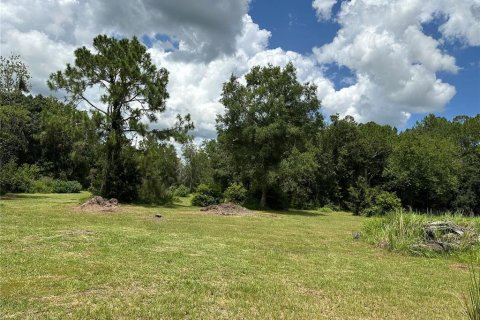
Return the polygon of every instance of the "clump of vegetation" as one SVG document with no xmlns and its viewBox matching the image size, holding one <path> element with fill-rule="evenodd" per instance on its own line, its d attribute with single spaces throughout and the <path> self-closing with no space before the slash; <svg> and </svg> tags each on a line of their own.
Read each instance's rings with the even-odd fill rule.
<svg viewBox="0 0 480 320">
<path fill-rule="evenodd" d="M 7 192 L 15 192 L 24 193 L 33 192 L 32 188 L 35 180 L 39 177 L 40 173 L 40 169 L 38 166 L 25 164 L 19 166 L 13 161 L 11 161 L 1 167 L 0 172 L 0 192 L 3 194 Z"/>
<path fill-rule="evenodd" d="M 220 191 L 216 188 L 205 184 L 200 184 L 196 189 L 194 197 L 192 199 L 192 205 L 197 206 L 205 207 L 211 205 L 220 203 L 222 199 L 222 195 Z"/>
<path fill-rule="evenodd" d="M 479 246 L 479 239 L 480 221 L 469 221 L 464 218 L 450 215 L 436 216 L 435 217 L 397 211 L 398 212 L 388 214 L 383 217 L 372 218 L 365 223 L 363 227 L 363 234 L 367 241 L 380 247 L 394 251 L 405 252 L 417 255 L 428 255 L 438 253 L 465 252 L 473 250 Z M 453 220 L 463 231 L 457 234 L 441 233 L 441 228 L 432 231 L 431 225 L 435 226 L 437 223 L 431 221 L 433 220 L 445 221 L 444 225 L 453 225 Z"/>
<path fill-rule="evenodd" d="M 385 191 L 379 191 L 378 193 L 374 193 L 371 197 L 371 205 L 361 211 L 361 214 L 367 216 L 381 215 L 401 209 L 401 201 L 394 193 Z"/>
<path fill-rule="evenodd" d="M 80 183 L 76 181 L 67 181 L 55 179 L 48 177 L 43 177 L 39 179 L 34 181 L 33 181 L 32 185 L 31 192 L 37 193 L 77 193 L 81 191 L 82 187 Z"/>
<path fill-rule="evenodd" d="M 472 264 L 470 267 L 470 282 L 468 287 L 467 292 L 464 296 L 464 300 L 465 312 L 469 320 L 480 320 L 480 269 L 477 268 L 475 269 Z"/>
<path fill-rule="evenodd" d="M 225 201 L 230 202 L 237 204 L 241 204 L 240 205 L 244 203 L 247 197 L 247 191 L 244 186 L 240 183 L 233 183 L 225 190 L 224 195 Z"/>
<path fill-rule="evenodd" d="M 178 197 L 186 197 L 190 195 L 190 191 L 189 190 L 184 184 L 180 185 L 174 189 L 174 195 Z"/>
</svg>

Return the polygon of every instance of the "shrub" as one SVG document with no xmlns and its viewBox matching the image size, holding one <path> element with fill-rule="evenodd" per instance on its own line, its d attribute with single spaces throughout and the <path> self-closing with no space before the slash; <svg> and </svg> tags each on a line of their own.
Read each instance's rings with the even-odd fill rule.
<svg viewBox="0 0 480 320">
<path fill-rule="evenodd" d="M 1 166 L 0 173 L 0 192 L 3 194 L 9 192 L 32 192 L 33 181 L 37 179 L 40 173 L 40 169 L 38 166 L 34 165 L 23 164 L 22 166 L 18 167 L 14 161 L 11 161 L 6 164 Z"/>
<path fill-rule="evenodd" d="M 376 189 L 371 189 L 376 191 L 372 194 L 370 194 L 370 206 L 362 210 L 361 214 L 366 216 L 383 215 L 389 212 L 401 209 L 401 202 L 399 198 L 393 193 Z"/>
<path fill-rule="evenodd" d="M 35 193 L 53 193 L 55 180 L 53 178 L 47 177 L 43 177 L 41 178 L 33 181 L 32 185 L 32 189 L 31 191 Z"/>
<path fill-rule="evenodd" d="M 185 197 L 189 196 L 190 192 L 188 188 L 185 185 L 181 184 L 183 185 L 179 185 L 174 191 L 174 195 L 178 197 Z"/>
<path fill-rule="evenodd" d="M 247 197 L 247 191 L 244 186 L 240 183 L 233 183 L 225 190 L 224 195 L 224 197 L 227 202 L 232 202 L 240 205 L 244 203 Z"/>
<path fill-rule="evenodd" d="M 53 191 L 53 193 L 78 193 L 81 191 L 82 187 L 80 183 L 76 181 L 72 181 L 54 180 Z"/>
<path fill-rule="evenodd" d="M 196 189 L 195 195 L 192 199 L 192 205 L 197 206 L 205 207 L 214 204 L 219 204 L 221 201 L 221 192 L 216 188 L 204 184 L 200 184 Z"/>
<path fill-rule="evenodd" d="M 77 193 L 81 191 L 82 187 L 80 183 L 76 181 L 65 181 L 61 180 L 53 179 L 49 177 L 43 177 L 39 179 L 32 182 L 31 192 L 42 193 Z"/>
</svg>

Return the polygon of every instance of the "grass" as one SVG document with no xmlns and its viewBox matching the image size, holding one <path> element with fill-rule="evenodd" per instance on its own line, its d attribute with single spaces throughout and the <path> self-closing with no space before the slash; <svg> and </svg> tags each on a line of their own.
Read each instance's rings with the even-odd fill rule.
<svg viewBox="0 0 480 320">
<path fill-rule="evenodd" d="M 472 265 L 470 268 L 470 283 L 466 293 L 464 296 L 465 310 L 467 316 L 469 320 L 480 320 L 480 269 L 476 268 Z"/>
<path fill-rule="evenodd" d="M 122 206 L 122 211 L 115 213 L 82 213 L 72 210 L 88 193 L 75 194 L 39 194 L 10 196 L 0 200 L 0 315 L 6 319 L 319 319 L 461 319 L 465 316 L 461 297 L 469 282 L 469 268 L 454 257 L 415 257 L 393 253 L 353 239 L 352 232 L 359 230 L 366 219 L 346 213 L 323 213 L 310 211 L 260 212 L 248 216 L 228 217 L 201 213 L 197 208 L 190 207 L 187 200 L 171 207 Z M 156 213 L 163 214 L 161 219 L 153 218 Z"/>
<path fill-rule="evenodd" d="M 450 255 L 455 256 L 457 260 L 467 262 L 472 259 L 480 261 L 480 244 L 472 246 L 472 242 L 478 239 L 478 235 L 480 232 L 480 218 L 467 218 L 457 215 L 448 214 L 432 216 L 430 215 L 420 215 L 399 211 L 382 217 L 371 218 L 363 225 L 363 233 L 368 242 L 375 245 L 388 248 L 389 250 L 417 255 L 429 256 L 442 255 Z M 452 251 L 441 253 L 435 252 L 425 247 L 419 246 L 424 240 L 424 232 L 423 227 L 427 222 L 436 220 L 451 221 L 462 226 L 466 227 L 469 232 L 466 232 L 460 242 L 458 249 Z"/>
</svg>

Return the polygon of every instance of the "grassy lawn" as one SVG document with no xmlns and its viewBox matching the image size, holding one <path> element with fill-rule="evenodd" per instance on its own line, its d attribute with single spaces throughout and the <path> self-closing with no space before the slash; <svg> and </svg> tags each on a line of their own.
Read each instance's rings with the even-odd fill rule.
<svg viewBox="0 0 480 320">
<path fill-rule="evenodd" d="M 57 195 L 42 194 L 28 195 L 14 195 L 0 200 L 0 317 L 7 319 L 123 319 L 317 319 L 464 319 L 461 296 L 468 283 L 468 268 L 453 258 L 421 258 L 392 253 L 353 239 L 352 232 L 360 230 L 365 219 L 345 213 L 287 212 L 258 212 L 250 216 L 217 216 L 199 212 L 198 208 L 189 207 L 186 201 L 172 208 L 132 206 L 122 206 L 122 211 L 115 213 L 83 213 L 72 210 L 88 193 Z M 162 219 L 153 218 L 156 213 L 162 214 Z"/>
</svg>

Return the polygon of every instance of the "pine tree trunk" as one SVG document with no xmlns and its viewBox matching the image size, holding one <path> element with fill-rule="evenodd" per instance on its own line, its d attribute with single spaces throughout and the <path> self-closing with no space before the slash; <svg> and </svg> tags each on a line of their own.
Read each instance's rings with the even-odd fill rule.
<svg viewBox="0 0 480 320">
<path fill-rule="evenodd" d="M 121 116 L 119 110 L 112 112 L 112 119 L 110 135 L 107 137 L 106 146 L 106 152 L 105 165 L 102 179 L 101 196 L 108 198 L 118 198 L 118 190 L 115 189 L 115 182 L 118 178 L 119 167 L 121 166 L 121 151 L 122 147 L 121 142 L 122 137 Z"/>
</svg>

